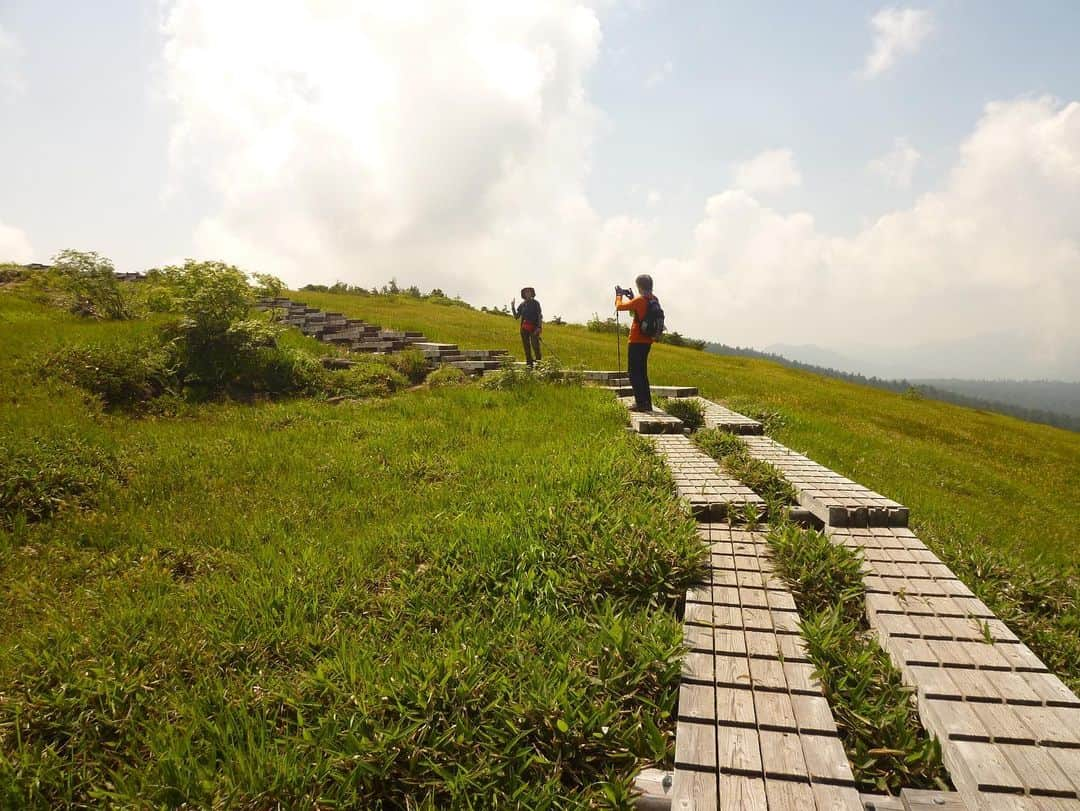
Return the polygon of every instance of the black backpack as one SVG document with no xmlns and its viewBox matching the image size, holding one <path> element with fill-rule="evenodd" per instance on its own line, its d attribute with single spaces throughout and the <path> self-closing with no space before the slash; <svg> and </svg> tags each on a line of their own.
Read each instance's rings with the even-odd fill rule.
<svg viewBox="0 0 1080 811">
<path fill-rule="evenodd" d="M 647 308 L 645 316 L 639 321 L 639 327 L 642 334 L 655 340 L 659 340 L 665 328 L 665 318 L 663 310 L 658 300 L 655 296 L 649 296 L 648 301 Z"/>
</svg>

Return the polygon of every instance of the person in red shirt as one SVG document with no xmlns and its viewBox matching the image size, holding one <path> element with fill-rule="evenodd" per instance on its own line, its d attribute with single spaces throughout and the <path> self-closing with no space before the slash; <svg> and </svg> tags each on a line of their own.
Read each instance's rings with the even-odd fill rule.
<svg viewBox="0 0 1080 811">
<path fill-rule="evenodd" d="M 534 359 L 539 362 L 542 358 L 541 351 L 540 336 L 542 329 L 542 310 L 534 289 L 530 286 L 521 290 L 523 301 L 520 306 L 516 304 L 516 299 L 511 301 L 511 307 L 514 317 L 520 320 L 520 330 L 527 368 L 532 369 L 534 365 Z"/>
<path fill-rule="evenodd" d="M 635 403 L 630 410 L 640 412 L 652 412 L 651 391 L 647 373 L 648 356 L 654 339 L 642 333 L 641 322 L 646 316 L 649 300 L 653 298 L 653 281 L 650 275 L 640 275 L 634 280 L 639 295 L 632 299 L 625 300 L 621 294 L 616 297 L 615 306 L 617 311 L 628 311 L 634 314 L 628 340 L 627 362 L 629 379 L 634 392 Z"/>
</svg>

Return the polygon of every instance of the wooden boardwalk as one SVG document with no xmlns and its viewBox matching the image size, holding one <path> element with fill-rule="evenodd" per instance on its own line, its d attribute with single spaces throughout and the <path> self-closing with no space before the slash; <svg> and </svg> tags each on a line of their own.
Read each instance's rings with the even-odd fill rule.
<svg viewBox="0 0 1080 811">
<path fill-rule="evenodd" d="M 687 398 L 698 402 L 704 408 L 704 422 L 706 428 L 716 429 L 742 435 L 762 435 L 763 427 L 761 423 L 702 397 Z"/>
<path fill-rule="evenodd" d="M 699 523 L 699 533 L 711 552 L 708 578 L 687 591 L 684 618 L 685 654 L 679 700 L 672 802 L 673 809 L 876 809 L 886 811 L 940 808 L 970 811 L 1080 811 L 1080 699 L 906 527 L 908 510 L 765 437 L 743 436 L 752 456 L 775 465 L 795 487 L 801 503 L 821 520 L 833 541 L 856 550 L 862 555 L 868 621 L 914 694 L 923 725 L 942 742 L 943 759 L 958 792 L 903 791 L 899 799 L 858 794 L 831 712 L 806 652 L 792 595 L 774 571 L 762 531 L 720 523 Z M 681 495 L 694 511 L 694 487 L 710 491 L 695 510 L 703 516 L 742 497 L 742 484 L 723 475 L 685 436 L 659 436 L 652 439 L 670 467 Z"/>
<path fill-rule="evenodd" d="M 681 420 L 655 407 L 651 412 L 639 412 L 629 411 L 631 427 L 635 432 L 643 434 L 682 434 L 685 426 Z M 627 408 L 634 404 L 634 397 L 618 397 L 619 401 Z"/>
<path fill-rule="evenodd" d="M 830 709 L 808 659 L 799 630 L 794 601 L 785 584 L 775 576 L 762 531 L 752 531 L 725 524 L 701 524 L 698 531 L 712 553 L 709 579 L 688 591 L 683 632 L 690 650 L 685 657 L 679 704 L 672 809 L 863 809 Z"/>
<path fill-rule="evenodd" d="M 748 517 L 747 510 L 759 518 L 764 517 L 765 507 L 763 499 L 747 487 L 725 473 L 714 459 L 699 449 L 692 440 L 681 434 L 660 434 L 652 437 L 652 441 L 670 469 L 679 496 L 687 503 L 692 514 L 702 520 L 711 518 L 728 519 L 733 509 L 740 517 Z"/>
<path fill-rule="evenodd" d="M 945 763 L 960 793 L 982 792 L 1003 804 L 1015 797 L 1030 797 L 1027 807 L 1080 808 L 1080 699 L 969 590 L 911 531 L 905 528 L 833 528 L 828 531 L 833 540 L 860 552 L 863 556 L 869 621 L 907 683 L 916 690 L 920 715 L 925 727 L 941 739 Z"/>
<path fill-rule="evenodd" d="M 810 511 L 827 526 L 908 526 L 908 508 L 848 479 L 767 437 L 748 436 L 743 438 L 752 457 L 770 463 L 780 470 L 795 489 L 801 505 Z"/>
</svg>

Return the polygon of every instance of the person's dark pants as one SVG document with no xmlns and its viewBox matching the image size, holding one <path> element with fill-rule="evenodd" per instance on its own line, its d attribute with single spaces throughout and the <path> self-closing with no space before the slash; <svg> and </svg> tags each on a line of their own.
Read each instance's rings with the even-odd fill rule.
<svg viewBox="0 0 1080 811">
<path fill-rule="evenodd" d="M 536 361 L 541 360 L 541 351 L 539 334 L 535 331 L 531 332 L 525 330 L 521 330 L 521 337 L 525 355 L 526 363 L 531 368 L 534 364 L 534 355 Z"/>
<path fill-rule="evenodd" d="M 628 372 L 631 386 L 633 389 L 637 408 L 652 410 L 651 393 L 647 369 L 648 356 L 651 348 L 651 343 L 629 343 L 627 352 Z"/>
</svg>

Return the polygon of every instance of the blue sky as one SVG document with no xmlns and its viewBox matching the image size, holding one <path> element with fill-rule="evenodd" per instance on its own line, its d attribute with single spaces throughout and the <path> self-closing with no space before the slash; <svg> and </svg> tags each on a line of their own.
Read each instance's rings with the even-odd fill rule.
<svg viewBox="0 0 1080 811">
<path fill-rule="evenodd" d="M 733 344 L 821 344 L 844 353 L 943 357 L 941 372 L 1080 377 L 1080 224 L 1064 212 L 1080 209 L 1080 4 L 1068 2 L 771 3 L 452 0 L 387 4 L 170 0 L 160 3 L 111 0 L 97 4 L 0 1 L 0 254 L 39 261 L 66 247 L 100 251 L 128 270 L 204 255 L 275 273 L 296 284 L 342 280 L 371 285 L 390 278 L 453 290 L 478 303 L 501 301 L 526 282 L 537 287 L 548 310 L 579 319 L 607 307 L 607 290 L 645 270 L 657 276 L 670 317 L 684 332 Z M 1011 349 L 981 360 L 962 348 L 982 339 Z"/>
</svg>

